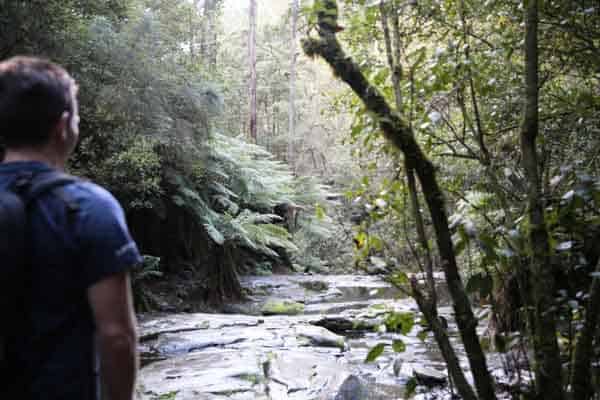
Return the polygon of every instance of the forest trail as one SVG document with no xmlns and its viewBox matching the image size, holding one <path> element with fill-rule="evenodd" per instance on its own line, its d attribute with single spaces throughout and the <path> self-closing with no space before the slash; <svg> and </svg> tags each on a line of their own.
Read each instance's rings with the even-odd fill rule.
<svg viewBox="0 0 600 400">
<path fill-rule="evenodd" d="M 388 284 L 373 276 L 351 275 L 274 275 L 263 277 L 245 277 L 242 285 L 252 293 L 249 302 L 228 306 L 229 314 L 197 314 L 149 315 L 141 317 L 141 342 L 144 367 L 140 372 L 139 399 L 295 399 L 299 400 L 320 399 L 350 400 L 355 399 L 401 399 L 413 380 L 421 382 L 416 392 L 424 391 L 415 399 L 446 398 L 449 392 L 446 384 L 431 390 L 445 374 L 444 364 L 430 333 L 423 337 L 421 326 L 415 325 L 407 335 L 390 332 L 377 332 L 375 328 L 389 311 L 417 314 L 417 307 L 412 299 L 404 297 Z M 260 315 L 268 308 L 284 302 L 288 307 L 299 303 L 303 309 L 299 315 Z M 383 353 L 375 362 L 365 363 L 368 351 L 380 343 L 386 343 Z M 399 338 L 407 347 L 403 353 L 394 353 L 391 344 Z M 440 308 L 440 314 L 451 320 L 451 310 L 448 306 Z M 454 324 L 450 323 L 450 332 L 456 332 Z M 456 334 L 452 339 L 458 347 Z"/>
</svg>

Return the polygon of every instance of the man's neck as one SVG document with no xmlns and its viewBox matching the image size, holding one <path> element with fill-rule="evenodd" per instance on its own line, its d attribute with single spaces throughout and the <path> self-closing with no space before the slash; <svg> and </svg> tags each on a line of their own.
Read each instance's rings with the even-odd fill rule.
<svg viewBox="0 0 600 400">
<path fill-rule="evenodd" d="M 56 169 L 63 170 L 65 169 L 65 161 L 59 156 L 42 150 L 32 149 L 6 149 L 5 156 L 3 162 L 12 162 L 35 161 L 46 164 Z"/>
</svg>

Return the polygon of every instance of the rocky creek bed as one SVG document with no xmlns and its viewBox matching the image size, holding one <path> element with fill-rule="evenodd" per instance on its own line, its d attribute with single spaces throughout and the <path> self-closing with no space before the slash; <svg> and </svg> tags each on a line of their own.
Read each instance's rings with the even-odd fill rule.
<svg viewBox="0 0 600 400">
<path fill-rule="evenodd" d="M 246 303 L 229 305 L 223 314 L 202 314 L 142 315 L 140 321 L 142 367 L 139 380 L 138 399 L 151 400 L 204 400 L 241 399 L 304 400 L 316 399 L 331 400 L 373 400 L 404 399 L 408 386 L 418 383 L 414 399 L 447 399 L 452 397 L 446 381 L 446 370 L 431 333 L 422 333 L 423 329 L 417 323 L 407 335 L 376 329 L 386 312 L 418 312 L 413 299 L 404 297 L 388 284 L 374 276 L 338 275 L 274 275 L 266 277 L 245 277 L 242 284 L 252 294 Z M 374 363 L 364 363 L 369 350 L 380 343 L 386 343 L 383 353 Z M 450 307 L 446 306 L 439 311 L 449 322 L 449 332 L 455 332 Z M 391 345 L 397 338 L 406 344 L 406 351 L 395 354 Z M 501 362 L 493 355 L 489 361 L 497 374 L 501 374 Z M 464 355 L 460 354 L 463 365 L 466 370 Z"/>
</svg>

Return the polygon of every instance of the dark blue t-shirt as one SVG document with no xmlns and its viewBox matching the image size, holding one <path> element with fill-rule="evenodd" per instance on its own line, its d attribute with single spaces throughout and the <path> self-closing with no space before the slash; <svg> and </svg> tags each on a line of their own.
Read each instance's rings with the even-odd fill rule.
<svg viewBox="0 0 600 400">
<path fill-rule="evenodd" d="M 31 229 L 28 241 L 30 259 L 32 288 L 28 301 L 29 308 L 28 325 L 16 343 L 8 343 L 17 355 L 13 364 L 25 386 L 19 399 L 44 400 L 96 400 L 98 391 L 97 382 L 97 364 L 95 346 L 95 329 L 92 312 L 87 299 L 87 289 L 92 285 L 113 274 L 124 271 L 141 262 L 140 254 L 128 231 L 123 211 L 116 199 L 106 190 L 92 183 L 81 181 L 60 188 L 69 200 L 77 203 L 79 209 L 75 214 L 69 213 L 64 199 L 52 192 L 43 195 L 34 203 L 28 216 Z M 19 174 L 25 171 L 40 173 L 52 171 L 48 166 L 37 162 L 0 163 L 0 189 L 8 188 Z"/>
</svg>

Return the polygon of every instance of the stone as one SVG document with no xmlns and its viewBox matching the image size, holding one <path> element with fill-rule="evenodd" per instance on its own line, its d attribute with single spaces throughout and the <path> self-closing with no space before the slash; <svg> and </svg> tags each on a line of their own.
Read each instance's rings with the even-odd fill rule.
<svg viewBox="0 0 600 400">
<path fill-rule="evenodd" d="M 271 315 L 296 315 L 304 313 L 304 304 L 300 303 L 290 300 L 286 300 L 270 299 L 265 303 L 261 309 L 261 313 L 266 316 Z"/>
<path fill-rule="evenodd" d="M 419 384 L 426 386 L 434 386 L 445 385 L 447 381 L 447 377 L 445 373 L 432 368 L 426 367 L 419 365 L 413 365 L 413 375 L 416 379 Z"/>
<path fill-rule="evenodd" d="M 386 274 L 387 272 L 387 262 L 383 258 L 375 256 L 371 256 L 369 259 L 369 264 L 368 264 L 366 269 L 368 274 L 373 275 L 379 275 Z"/>
<path fill-rule="evenodd" d="M 310 322 L 314 325 L 328 329 L 328 330 L 337 334 L 341 334 L 351 332 L 355 332 L 372 331 L 376 325 L 376 322 L 372 321 L 363 320 L 355 318 L 339 317 L 325 317 L 315 321 Z"/>
<path fill-rule="evenodd" d="M 301 286 L 308 290 L 319 292 L 327 291 L 329 289 L 329 285 L 328 283 L 324 281 L 312 280 L 309 280 L 305 281 L 300 281 L 299 284 Z"/>
<path fill-rule="evenodd" d="M 354 375 L 351 375 L 345 379 L 334 398 L 334 400 L 365 400 L 369 398 L 369 391 L 361 379 Z"/>
<path fill-rule="evenodd" d="M 347 348 L 347 344 L 345 338 L 330 331 L 322 327 L 303 324 L 296 326 L 296 335 L 299 339 L 303 339 L 307 340 L 309 345 L 325 347 L 331 347 L 338 348 L 343 351 Z"/>
</svg>

